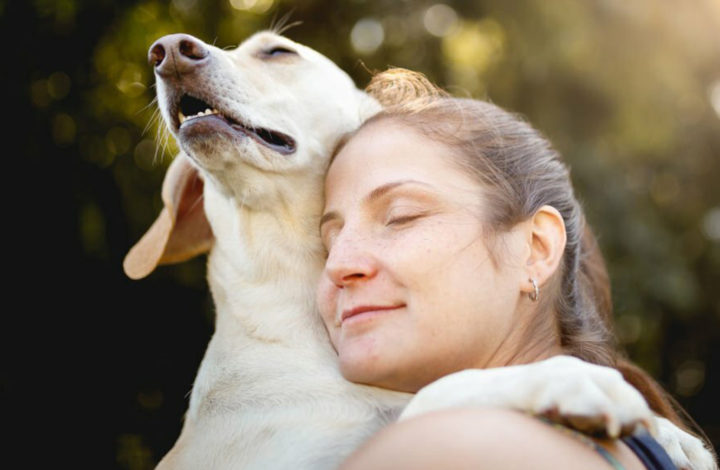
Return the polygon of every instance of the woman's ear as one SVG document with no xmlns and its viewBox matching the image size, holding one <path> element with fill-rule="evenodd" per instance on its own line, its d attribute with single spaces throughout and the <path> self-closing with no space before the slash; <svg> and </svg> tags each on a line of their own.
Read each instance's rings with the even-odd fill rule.
<svg viewBox="0 0 720 470">
<path fill-rule="evenodd" d="M 533 293 L 534 287 L 530 279 L 534 280 L 538 286 L 542 286 L 550 279 L 557 269 L 562 258 L 566 244 L 566 231 L 562 215 L 552 206 L 544 205 L 538 209 L 528 222 L 528 239 L 529 249 L 525 268 L 528 280 L 521 286 L 524 292 Z"/>
</svg>

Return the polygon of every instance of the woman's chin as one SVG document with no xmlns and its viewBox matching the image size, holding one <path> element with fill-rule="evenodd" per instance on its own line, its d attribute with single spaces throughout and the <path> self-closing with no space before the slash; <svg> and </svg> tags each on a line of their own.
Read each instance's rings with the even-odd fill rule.
<svg viewBox="0 0 720 470">
<path fill-rule="evenodd" d="M 378 369 L 378 363 L 372 363 L 366 359 L 349 357 L 340 353 L 340 371 L 344 378 L 354 383 L 375 384 L 382 375 Z"/>
<path fill-rule="evenodd" d="M 354 383 L 374 386 L 386 389 L 413 393 L 420 389 L 407 382 L 406 374 L 399 374 L 398 370 L 402 371 L 402 369 L 394 368 L 388 364 L 377 361 L 370 361 L 365 358 L 354 361 L 341 356 L 340 365 L 340 371 L 344 378 L 349 381 Z"/>
<path fill-rule="evenodd" d="M 340 357 L 340 371 L 344 378 L 350 382 L 370 385 L 381 386 L 388 382 L 388 376 L 390 375 L 384 366 L 384 362 L 377 356 L 365 355 L 357 353 L 350 353 L 344 354 L 341 350 Z"/>
<path fill-rule="evenodd" d="M 409 378 L 417 374 L 418 364 L 413 361 L 408 361 L 408 356 L 414 357 L 414 355 L 408 355 L 397 342 L 389 341 L 385 334 L 367 334 L 342 338 L 340 344 L 336 345 L 338 351 L 340 372 L 346 380 L 355 383 L 377 386 L 383 388 L 401 391 L 409 391 Z"/>
</svg>

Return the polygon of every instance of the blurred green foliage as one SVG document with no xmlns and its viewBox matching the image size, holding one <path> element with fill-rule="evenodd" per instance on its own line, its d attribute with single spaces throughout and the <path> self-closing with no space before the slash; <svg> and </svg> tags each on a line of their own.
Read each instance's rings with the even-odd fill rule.
<svg viewBox="0 0 720 470">
<path fill-rule="evenodd" d="M 78 60 L 58 60 L 29 71 L 24 93 L 53 147 L 73 152 L 82 168 L 94 168 L 106 175 L 123 214 L 109 214 L 102 199 L 108 196 L 77 176 L 75 223 L 83 257 L 118 268 L 118 259 L 153 221 L 160 208 L 160 189 L 165 167 L 177 149 L 155 113 L 152 69 L 146 64 L 147 48 L 160 35 L 187 32 L 219 47 L 233 47 L 253 33 L 285 20 L 295 24 L 284 34 L 327 55 L 364 87 L 373 71 L 396 65 L 421 71 L 456 95 L 487 99 L 523 115 L 548 136 L 569 162 L 576 187 L 608 262 L 612 280 L 618 335 L 629 356 L 653 374 L 691 413 L 717 445 L 720 441 L 720 418 L 713 402 L 720 393 L 720 90 L 720 0 L 665 1 L 661 0 L 515 0 L 432 1 L 214 0 L 141 0 L 124 2 L 65 0 L 35 0 L 28 5 L 43 38 L 86 38 Z M 165 451 L 177 435 L 184 403 L 177 404 L 164 439 L 147 439 L 148 429 L 127 424 L 115 437 L 118 468 L 146 468 Z M 161 270 L 153 275 L 181 288 L 204 290 L 204 265 L 199 261 Z M 134 407 L 151 414 L 163 408 L 161 384 L 148 378 L 119 406 Z M 212 308 L 207 299 L 198 304 L 210 329 L 198 332 L 200 356 L 212 324 Z M 125 230 L 123 237 L 114 236 L 110 226 Z M 196 362 L 183 365 L 192 377 Z M 0 15 L 6 16 L 9 8 L 1 2 Z M 187 389 L 166 391 L 180 396 Z"/>
</svg>

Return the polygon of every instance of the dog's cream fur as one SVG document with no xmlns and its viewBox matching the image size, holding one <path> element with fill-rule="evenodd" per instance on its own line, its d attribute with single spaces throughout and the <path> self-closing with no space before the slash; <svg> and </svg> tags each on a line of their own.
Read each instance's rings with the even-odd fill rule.
<svg viewBox="0 0 720 470">
<path fill-rule="evenodd" d="M 158 466 L 164 469 L 332 469 L 373 432 L 395 418 L 413 397 L 403 417 L 433 409 L 464 404 L 502 406 L 538 414 L 551 410 L 565 421 L 605 429 L 612 435 L 641 423 L 652 426 L 653 418 L 642 397 L 616 371 L 562 356 L 535 364 L 497 369 L 465 371 L 442 379 L 414 396 L 346 382 L 338 372 L 336 356 L 314 306 L 314 289 L 325 259 L 316 227 L 322 207 L 322 182 L 330 154 L 340 136 L 356 128 L 380 106 L 356 87 L 350 78 L 329 60 L 313 50 L 272 33 L 262 31 L 232 50 L 220 50 L 188 36 L 167 39 L 164 51 L 165 73 L 156 75 L 158 101 L 162 114 L 183 150 L 170 165 L 163 187 L 164 210 L 144 237 L 129 252 L 124 265 L 127 275 L 136 279 L 146 276 L 159 264 L 178 262 L 208 251 L 207 275 L 216 308 L 216 328 L 195 380 L 180 438 Z M 293 138 L 285 152 L 263 143 L 259 133 L 226 126 L 215 116 L 199 117 L 195 123 L 178 125 L 178 101 L 186 93 L 200 99 L 247 128 L 267 129 Z M 168 44 L 186 39 L 201 46 L 188 63 Z M 693 438 L 677 439 L 673 427 L 660 427 L 680 449 L 672 458 L 681 463 Z"/>
</svg>

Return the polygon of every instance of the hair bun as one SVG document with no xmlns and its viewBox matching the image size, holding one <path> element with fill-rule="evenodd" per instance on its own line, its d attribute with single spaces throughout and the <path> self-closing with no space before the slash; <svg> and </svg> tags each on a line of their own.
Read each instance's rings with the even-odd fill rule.
<svg viewBox="0 0 720 470">
<path fill-rule="evenodd" d="M 414 102 L 426 102 L 438 98 L 451 96 L 447 92 L 433 84 L 424 74 L 399 67 L 394 67 L 385 71 L 375 74 L 366 88 L 366 92 L 378 101 L 384 108 L 396 105 L 407 105 Z"/>
</svg>

